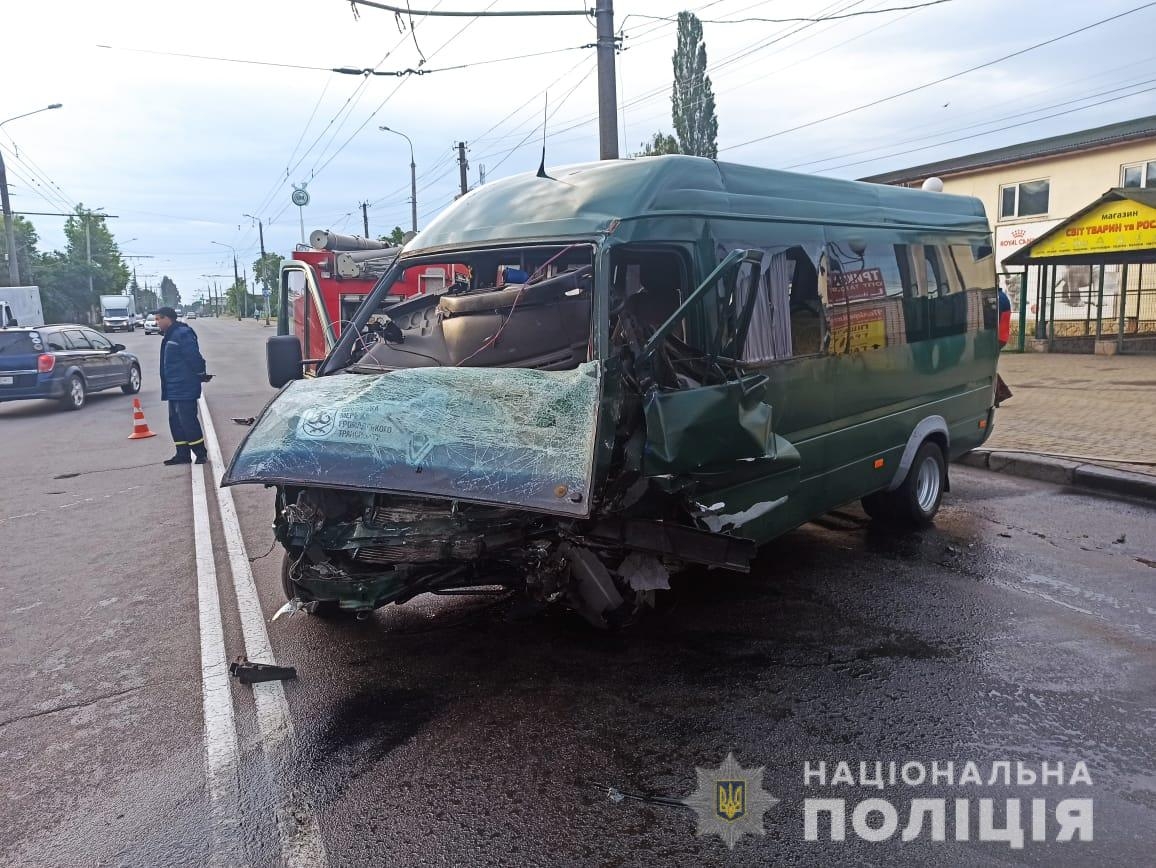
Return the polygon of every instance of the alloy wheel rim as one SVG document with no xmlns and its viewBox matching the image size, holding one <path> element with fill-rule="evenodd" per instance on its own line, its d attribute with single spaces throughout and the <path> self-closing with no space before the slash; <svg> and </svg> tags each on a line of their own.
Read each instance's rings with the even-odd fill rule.
<svg viewBox="0 0 1156 868">
<path fill-rule="evenodd" d="M 916 500 L 921 510 L 925 513 L 929 513 L 934 506 L 939 494 L 940 482 L 940 474 L 938 464 L 933 457 L 928 456 L 919 467 L 916 483 Z"/>
<path fill-rule="evenodd" d="M 130 374 L 130 383 L 133 389 L 135 390 L 139 388 L 140 380 L 140 374 L 134 367 Z"/>
<path fill-rule="evenodd" d="M 79 406 L 83 403 L 83 386 L 79 379 L 74 379 L 73 381 L 71 393 L 74 405 Z"/>
</svg>

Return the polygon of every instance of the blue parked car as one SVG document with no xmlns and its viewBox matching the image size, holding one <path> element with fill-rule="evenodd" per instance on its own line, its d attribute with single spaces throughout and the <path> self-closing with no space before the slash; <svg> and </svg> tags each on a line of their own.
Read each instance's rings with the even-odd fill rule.
<svg viewBox="0 0 1156 868">
<path fill-rule="evenodd" d="M 0 328 L 0 402 L 31 399 L 58 399 L 67 410 L 80 410 L 86 402 L 88 393 L 118 387 L 126 394 L 135 394 L 141 389 L 141 369 L 139 359 L 121 344 L 111 342 L 103 335 L 88 327 L 77 325 L 51 325 L 33 328 Z"/>
</svg>

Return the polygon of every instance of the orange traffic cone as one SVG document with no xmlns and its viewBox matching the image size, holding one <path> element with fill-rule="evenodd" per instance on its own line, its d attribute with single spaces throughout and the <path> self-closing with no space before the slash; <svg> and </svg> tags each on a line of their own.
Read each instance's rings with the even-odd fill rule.
<svg viewBox="0 0 1156 868">
<path fill-rule="evenodd" d="M 143 439 L 156 436 L 148 427 L 139 398 L 133 398 L 133 413 L 134 425 L 133 432 L 129 435 L 128 439 Z"/>
</svg>

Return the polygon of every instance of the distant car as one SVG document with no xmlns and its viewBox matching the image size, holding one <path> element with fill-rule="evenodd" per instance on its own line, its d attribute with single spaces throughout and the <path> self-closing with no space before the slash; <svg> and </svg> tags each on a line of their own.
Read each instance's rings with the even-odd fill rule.
<svg viewBox="0 0 1156 868">
<path fill-rule="evenodd" d="M 186 320 L 198 319 L 198 314 L 194 311 L 188 311 L 185 315 Z"/>
<path fill-rule="evenodd" d="M 144 331 L 146 335 L 151 334 L 160 334 L 160 330 L 157 324 L 155 315 L 149 313 L 144 322 Z"/>
<path fill-rule="evenodd" d="M 33 399 L 55 399 L 61 401 L 65 409 L 78 410 L 85 406 L 88 393 L 118 387 L 126 394 L 135 394 L 141 389 L 141 368 L 139 359 L 121 344 L 114 344 L 103 335 L 85 326 L 64 324 L 29 328 L 0 328 L 0 402 Z"/>
</svg>

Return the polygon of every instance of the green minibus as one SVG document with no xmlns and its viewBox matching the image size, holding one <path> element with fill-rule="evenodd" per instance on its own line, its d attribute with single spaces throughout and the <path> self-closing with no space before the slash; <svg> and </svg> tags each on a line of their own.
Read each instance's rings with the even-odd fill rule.
<svg viewBox="0 0 1156 868">
<path fill-rule="evenodd" d="M 598 627 L 625 624 L 668 586 L 670 575 L 691 565 L 746 570 L 759 545 L 856 498 L 874 520 L 917 527 L 932 522 L 948 484 L 948 464 L 991 434 L 997 356 L 997 289 L 989 226 L 982 205 L 974 198 L 788 173 L 683 155 L 584 164 L 491 182 L 461 197 L 404 247 L 323 359 L 303 359 L 300 339 L 288 333 L 268 339 L 269 382 L 280 389 L 235 454 L 223 484 L 254 483 L 276 487 L 275 535 L 284 548 L 283 583 L 289 600 L 317 614 L 368 611 L 426 593 L 500 584 L 545 604 L 566 604 Z M 434 265 L 458 277 L 443 289 L 398 303 L 390 287 Z M 320 301 L 289 272 L 283 276 L 281 309 Z"/>
</svg>

